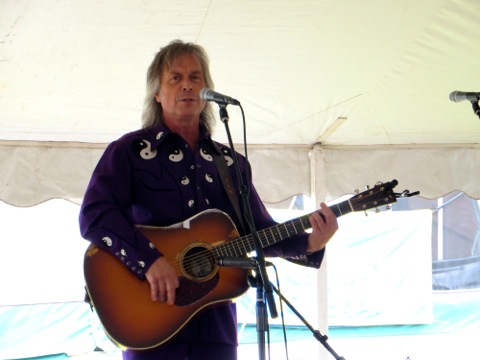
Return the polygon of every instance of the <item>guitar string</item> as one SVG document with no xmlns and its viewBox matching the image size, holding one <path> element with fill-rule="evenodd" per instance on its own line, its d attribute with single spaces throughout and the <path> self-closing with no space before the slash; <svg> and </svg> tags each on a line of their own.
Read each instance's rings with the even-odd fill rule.
<svg viewBox="0 0 480 360">
<path fill-rule="evenodd" d="M 193 255 L 189 255 L 184 258 L 183 264 L 188 267 L 192 264 L 199 266 L 207 265 L 213 262 L 215 258 L 212 254 L 212 252 L 222 253 L 223 252 L 234 255 L 235 257 L 239 257 L 253 251 L 253 239 L 251 235 L 245 235 L 247 236 L 240 237 L 232 241 L 223 243 L 219 245 L 212 247 L 212 250 L 208 249 L 198 252 Z M 308 215 L 305 216 L 277 225 L 281 227 L 288 223 L 300 223 L 302 230 L 306 230 L 304 224 Z M 265 241 L 262 243 L 263 247 L 270 245 L 268 241 L 268 235 L 265 234 L 270 228 L 259 230 L 258 232 L 261 238 L 263 232 L 263 240 L 267 240 L 266 245 Z M 277 229 L 277 232 L 283 240 L 290 235 L 295 235 L 289 233 L 287 229 L 282 231 Z M 180 270 L 180 263 L 177 259 L 173 264 Z M 296 235 L 298 233 L 297 226 L 292 225 Z M 226 251 L 214 251 L 222 248 Z M 241 250 L 242 246 L 244 250 Z M 237 249 L 240 250 L 238 253 Z"/>
<path fill-rule="evenodd" d="M 184 265 L 189 266 L 194 263 L 197 266 L 201 266 L 210 265 L 215 262 L 215 258 L 212 253 L 211 249 L 206 249 L 203 251 L 199 252 L 192 256 L 185 257 Z M 233 249 L 233 253 L 238 256 L 236 252 L 235 246 L 240 247 L 236 242 L 244 242 L 245 238 L 250 249 L 251 247 L 251 236 L 244 236 L 246 237 L 239 238 L 231 242 L 225 243 L 217 247 L 223 247 L 227 249 L 227 251 L 232 252 Z M 296 220 L 298 221 L 292 220 L 288 222 L 292 222 L 299 222 L 303 226 L 302 222 L 306 221 L 304 217 L 301 217 Z M 280 236 L 282 239 L 286 238 L 289 234 L 287 229 L 287 232 Z M 177 261 L 175 265 L 179 270 L 180 267 L 180 263 Z M 241 252 L 241 255 L 247 254 L 248 250 L 245 252 Z M 344 210 L 349 210 L 347 206 L 344 206 Z M 265 234 L 265 229 L 259 231 Z M 280 226 L 289 223 L 287 222 L 283 224 L 279 224 Z M 298 233 L 296 229 L 294 224 L 295 232 Z M 353 200 L 354 204 L 356 202 L 354 198 Z M 243 245 L 244 249 L 245 247 L 244 243 Z M 307 215 L 310 216 L 311 214 Z"/>
<path fill-rule="evenodd" d="M 221 245 L 213 246 L 212 249 L 207 249 L 198 252 L 193 255 L 185 256 L 183 263 L 185 267 L 192 266 L 203 266 L 215 263 L 215 257 L 213 254 L 214 250 L 221 248 L 225 248 L 226 252 L 231 253 L 238 257 L 242 256 L 249 252 L 253 251 L 252 242 L 252 234 L 240 237 L 229 242 L 222 243 Z M 282 240 L 290 236 L 286 224 L 290 224 L 295 232 L 292 236 L 299 233 L 295 226 L 295 223 L 299 223 L 304 231 L 305 229 L 303 225 L 313 213 L 311 213 L 272 227 L 258 231 L 259 237 L 263 234 L 265 240 L 267 240 L 267 244 L 262 244 L 263 247 L 269 246 L 267 231 L 271 231 L 272 228 L 276 228 Z M 360 202 L 363 202 L 376 193 L 373 188 L 366 196 L 357 196 L 353 199 L 350 199 L 339 204 L 335 204 L 339 209 L 341 215 L 346 211 L 351 212 L 351 205 L 355 205 Z M 177 270 L 180 270 L 180 261 L 177 260 L 171 263 Z M 244 252 L 240 251 L 240 256 L 235 249 L 236 246 L 239 250 L 241 245 L 246 251 Z M 286 227 L 283 231 L 279 230 L 279 227 Z M 343 206 L 343 211 L 339 208 Z M 279 242 L 278 240 L 273 243 Z M 311 226 L 306 227 L 310 228 Z"/>
<path fill-rule="evenodd" d="M 247 235 L 236 239 L 230 242 L 224 243 L 213 248 L 214 251 L 220 248 L 224 248 L 226 253 L 232 254 L 239 257 L 248 253 L 254 250 L 252 241 L 253 239 L 251 235 Z M 198 252 L 193 255 L 189 255 L 185 257 L 183 263 L 185 267 L 193 266 L 194 263 L 197 266 L 204 266 L 215 262 L 215 256 L 211 254 L 213 251 L 209 249 L 205 249 L 205 250 Z M 274 227 L 282 226 L 288 223 L 300 223 L 302 231 L 307 229 L 302 225 L 307 221 L 310 214 L 308 214 L 297 219 L 288 221 L 283 224 L 280 224 Z M 294 224 L 292 224 L 295 233 L 290 234 L 287 229 L 282 231 L 277 229 L 276 233 L 280 234 L 281 239 L 285 239 L 290 235 L 295 235 L 299 232 Z M 263 243 L 263 247 L 270 245 L 268 241 L 266 233 L 270 228 L 259 230 L 258 233 L 263 234 L 264 241 L 267 238 L 267 244 Z M 180 261 L 177 260 L 172 264 L 180 271 Z M 242 246 L 246 251 L 240 251 L 239 255 L 236 248 L 240 249 Z"/>
<path fill-rule="evenodd" d="M 215 263 L 215 257 L 210 249 L 206 249 L 203 251 L 198 252 L 194 255 L 185 256 L 183 263 L 186 267 L 195 265 L 198 266 L 203 266 Z M 244 255 L 253 250 L 251 244 L 253 238 L 249 235 L 241 237 L 229 242 L 224 243 L 212 248 L 216 249 L 221 247 L 226 249 L 230 253 L 232 253 L 238 257 L 235 247 L 240 248 L 239 241 L 243 246 L 246 250 L 245 243 L 245 239 L 248 246 L 251 250 L 244 252 L 240 252 L 240 255 Z M 304 231 L 303 223 L 311 214 L 276 225 L 278 233 L 278 226 L 282 227 L 282 225 L 289 223 L 300 223 Z M 282 240 L 290 235 L 287 229 L 281 235 Z M 345 205 L 343 210 L 350 210 L 346 204 L 348 201 L 336 205 L 338 206 Z M 263 233 L 264 236 L 268 237 L 264 232 L 272 228 L 267 228 L 259 231 L 258 233 Z M 179 271 L 180 267 L 180 261 L 176 261 L 174 265 Z M 350 203 L 355 203 L 365 199 L 360 197 L 359 199 L 354 199 Z M 295 234 L 292 235 L 298 234 L 294 224 L 292 225 L 295 230 Z M 262 244 L 264 247 L 269 245 Z M 343 214 L 342 210 L 340 213 Z"/>
</svg>

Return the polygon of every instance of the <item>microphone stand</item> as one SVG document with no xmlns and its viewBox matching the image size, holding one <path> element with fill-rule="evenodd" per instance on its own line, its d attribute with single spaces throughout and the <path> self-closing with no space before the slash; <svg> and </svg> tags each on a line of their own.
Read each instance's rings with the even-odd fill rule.
<svg viewBox="0 0 480 360">
<path fill-rule="evenodd" d="M 218 257 L 217 262 L 219 266 L 229 266 L 238 267 L 255 271 L 256 277 L 250 274 L 248 277 L 248 282 L 251 287 L 257 288 L 257 306 L 256 310 L 257 324 L 257 337 L 260 349 L 265 346 L 265 332 L 267 331 L 268 319 L 262 294 L 262 283 L 258 273 L 258 261 L 254 258 L 238 258 Z M 314 329 L 300 313 L 280 291 L 272 283 L 271 285 L 274 291 L 283 302 L 285 302 L 292 311 L 303 323 L 311 332 L 317 341 L 319 341 L 330 354 L 337 360 L 346 360 L 345 358 L 337 354 L 327 342 L 329 336 L 325 335 L 322 335 L 320 331 Z M 267 266 L 272 266 L 273 264 L 269 262 L 265 262 Z"/>
<path fill-rule="evenodd" d="M 255 226 L 252 212 L 248 197 L 248 190 L 241 173 L 228 124 L 229 120 L 226 104 L 218 104 L 219 108 L 220 119 L 224 123 L 228 138 L 230 148 L 232 151 L 232 157 L 239 184 L 239 191 L 242 200 L 244 212 L 244 218 L 252 237 L 256 253 L 255 266 L 259 275 L 257 278 L 257 325 L 259 353 L 259 360 L 265 360 L 265 341 L 266 317 L 265 298 L 267 302 L 271 317 L 275 319 L 278 315 L 274 298 L 272 285 L 268 278 L 263 250 Z"/>
<path fill-rule="evenodd" d="M 313 328 L 299 312 L 295 308 L 281 293 L 276 287 L 272 285 L 274 290 L 283 302 L 284 301 L 287 305 L 295 314 L 305 325 L 312 333 L 316 340 L 320 342 L 324 346 L 327 351 L 331 353 L 333 357 L 337 360 L 345 360 L 345 357 L 339 356 L 327 342 L 328 338 L 328 335 L 322 335 L 320 331 Z"/>
<path fill-rule="evenodd" d="M 480 117 L 480 108 L 478 100 L 475 102 L 476 101 L 471 101 L 472 107 L 475 114 Z"/>
</svg>

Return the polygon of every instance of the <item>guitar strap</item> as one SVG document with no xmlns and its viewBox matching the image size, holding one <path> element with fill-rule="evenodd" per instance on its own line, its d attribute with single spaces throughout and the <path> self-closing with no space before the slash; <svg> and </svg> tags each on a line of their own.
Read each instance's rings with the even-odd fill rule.
<svg viewBox="0 0 480 360">
<path fill-rule="evenodd" d="M 212 156 L 214 160 L 218 173 L 222 181 L 222 183 L 227 194 L 239 220 L 241 228 L 242 234 L 245 234 L 245 227 L 243 221 L 237 196 L 234 188 L 232 179 L 226 163 L 226 160 L 221 151 L 212 140 Z"/>
</svg>

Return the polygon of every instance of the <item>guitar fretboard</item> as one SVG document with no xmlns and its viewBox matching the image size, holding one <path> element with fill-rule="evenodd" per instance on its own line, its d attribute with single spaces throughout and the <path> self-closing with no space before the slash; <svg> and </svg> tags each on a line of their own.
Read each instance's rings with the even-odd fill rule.
<svg viewBox="0 0 480 360">
<path fill-rule="evenodd" d="M 313 212 L 271 227 L 257 231 L 257 234 L 262 248 L 269 246 L 310 229 L 311 225 L 309 219 Z M 216 246 L 214 250 L 216 256 L 229 257 L 242 257 L 255 250 L 254 241 L 252 235 L 250 234 L 220 245 Z M 346 199 L 346 201 L 331 206 L 330 208 L 334 213 L 337 218 L 353 211 L 350 201 Z"/>
</svg>

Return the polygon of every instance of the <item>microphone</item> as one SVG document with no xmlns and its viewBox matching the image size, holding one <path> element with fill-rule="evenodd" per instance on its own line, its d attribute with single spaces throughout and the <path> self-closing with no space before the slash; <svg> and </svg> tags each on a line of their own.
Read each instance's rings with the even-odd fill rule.
<svg viewBox="0 0 480 360">
<path fill-rule="evenodd" d="M 240 102 L 237 100 L 228 96 L 224 95 L 207 88 L 203 88 L 200 92 L 199 97 L 205 101 L 211 101 L 215 102 L 220 105 L 240 105 Z"/>
<path fill-rule="evenodd" d="M 238 258 L 234 257 L 226 257 L 220 256 L 216 258 L 217 265 L 221 266 L 234 267 L 238 267 L 246 269 L 254 269 L 258 266 L 258 262 L 255 258 L 241 257 Z M 265 262 L 266 266 L 269 266 L 274 265 L 269 261 Z"/>
<path fill-rule="evenodd" d="M 455 102 L 466 101 L 464 100 L 473 101 L 479 101 L 480 99 L 480 93 L 478 92 L 470 92 L 454 91 L 450 93 L 449 98 L 451 101 Z"/>
</svg>

